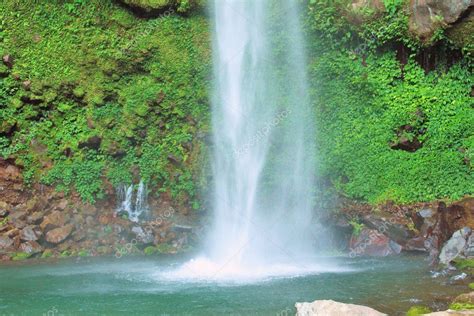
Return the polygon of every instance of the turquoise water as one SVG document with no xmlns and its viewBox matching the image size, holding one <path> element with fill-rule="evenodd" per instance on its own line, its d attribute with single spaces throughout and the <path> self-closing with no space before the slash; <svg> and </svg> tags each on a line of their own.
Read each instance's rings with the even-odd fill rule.
<svg viewBox="0 0 474 316">
<path fill-rule="evenodd" d="M 187 258 L 177 257 L 165 257 L 101 258 L 84 258 L 34 263 L 30 262 L 0 266 L 0 315 L 295 315 L 294 303 L 298 301 L 311 301 L 317 299 L 331 299 L 344 302 L 368 305 L 391 315 L 403 315 L 410 306 L 418 304 L 442 308 L 449 297 L 465 290 L 465 286 L 448 285 L 446 279 L 432 277 L 421 256 L 404 256 L 396 258 L 372 259 L 359 259 L 337 258 L 330 261 L 346 272 L 318 274 L 287 278 L 272 278 L 250 282 L 175 280 L 169 277 L 168 271 L 176 269 Z"/>
</svg>

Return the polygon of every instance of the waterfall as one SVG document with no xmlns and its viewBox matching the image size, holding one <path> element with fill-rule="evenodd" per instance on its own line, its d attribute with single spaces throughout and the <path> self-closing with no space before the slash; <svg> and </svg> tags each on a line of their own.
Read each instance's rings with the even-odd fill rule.
<svg viewBox="0 0 474 316">
<path fill-rule="evenodd" d="M 122 184 L 117 187 L 117 198 L 118 204 L 116 209 L 116 213 L 125 212 L 130 220 L 136 222 L 139 220 L 139 217 L 148 217 L 148 205 L 147 203 L 148 193 L 146 185 L 143 181 L 140 181 L 136 190 L 135 189 L 133 184 L 129 185 Z"/>
<path fill-rule="evenodd" d="M 212 120 L 213 126 L 213 172 L 214 180 L 213 201 L 214 217 L 213 226 L 206 244 L 205 255 L 183 266 L 180 272 L 184 275 L 197 275 L 203 277 L 226 275 L 232 278 L 254 274 L 266 275 L 287 273 L 294 274 L 309 269 L 315 254 L 315 237 L 318 223 L 312 216 L 316 164 L 315 159 L 315 143 L 314 114 L 311 107 L 306 70 L 307 63 L 297 0 L 214 0 L 213 13 L 214 75 Z"/>
</svg>

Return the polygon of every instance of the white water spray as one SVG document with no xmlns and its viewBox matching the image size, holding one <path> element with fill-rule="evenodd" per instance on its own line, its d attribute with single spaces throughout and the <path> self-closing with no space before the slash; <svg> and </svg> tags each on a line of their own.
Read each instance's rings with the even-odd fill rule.
<svg viewBox="0 0 474 316">
<path fill-rule="evenodd" d="M 317 229 L 312 214 L 315 162 L 314 125 L 307 84 L 305 51 L 298 10 L 297 0 L 272 1 L 268 0 L 214 0 L 214 73 L 213 124 L 214 138 L 213 169 L 215 182 L 213 199 L 215 216 L 213 230 L 209 236 L 206 255 L 183 266 L 180 273 L 193 277 L 219 277 L 270 276 L 276 274 L 292 275 L 315 269 L 314 262 L 308 258 L 314 256 L 314 234 Z"/>
</svg>

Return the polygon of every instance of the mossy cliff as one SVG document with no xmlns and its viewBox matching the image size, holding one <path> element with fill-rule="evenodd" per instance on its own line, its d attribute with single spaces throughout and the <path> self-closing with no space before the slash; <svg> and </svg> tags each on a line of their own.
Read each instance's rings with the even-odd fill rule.
<svg viewBox="0 0 474 316">
<path fill-rule="evenodd" d="M 139 178 L 184 204 L 197 206 L 196 191 L 196 165 L 202 152 L 202 140 L 208 131 L 209 111 L 207 89 L 210 67 L 210 49 L 207 19 L 196 8 L 190 13 L 181 7 L 188 1 L 180 1 L 180 6 L 171 5 L 156 18 L 146 19 L 135 15 L 130 8 L 113 1 L 5 1 L 0 10 L 0 54 L 3 58 L 0 82 L 0 155 L 11 160 L 23 169 L 24 182 L 52 185 L 61 191 L 76 190 L 85 201 L 93 202 L 102 197 L 107 188 L 122 183 L 136 183 Z M 180 15 L 185 10 L 187 17 Z"/>
</svg>

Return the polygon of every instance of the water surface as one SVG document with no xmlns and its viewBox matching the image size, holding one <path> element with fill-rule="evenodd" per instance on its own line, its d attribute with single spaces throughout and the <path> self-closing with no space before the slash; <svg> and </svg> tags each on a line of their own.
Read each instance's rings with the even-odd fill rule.
<svg viewBox="0 0 474 316">
<path fill-rule="evenodd" d="M 318 274 L 289 277 L 267 277 L 259 279 L 235 281 L 215 278 L 207 281 L 195 279 L 172 278 L 173 272 L 188 258 L 170 257 L 139 257 L 115 259 L 82 258 L 43 263 L 26 263 L 0 266 L 0 315 L 55 315 L 294 315 L 294 303 L 298 301 L 311 301 L 317 299 L 331 299 L 344 302 L 368 305 L 391 315 L 403 315 L 409 307 L 416 304 L 445 307 L 447 298 L 466 290 L 465 286 L 448 285 L 448 279 L 432 277 L 421 256 L 404 256 L 396 258 L 373 259 L 347 258 L 320 259 L 322 266 L 326 262 L 337 265 L 333 272 L 322 272 Z"/>
</svg>

